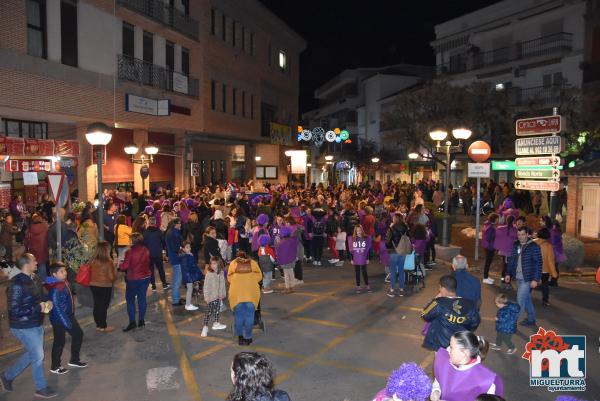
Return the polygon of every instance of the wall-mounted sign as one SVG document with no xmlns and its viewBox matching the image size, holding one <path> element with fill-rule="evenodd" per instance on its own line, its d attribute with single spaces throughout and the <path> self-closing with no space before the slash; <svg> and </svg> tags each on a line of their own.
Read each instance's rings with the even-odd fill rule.
<svg viewBox="0 0 600 401">
<path fill-rule="evenodd" d="M 474 178 L 478 177 L 483 178 L 489 178 L 490 176 L 490 163 L 468 163 L 468 177 L 470 178 Z"/>
<path fill-rule="evenodd" d="M 24 151 L 26 156 L 54 156 L 54 141 L 52 140 L 28 139 L 24 139 L 25 147 Z"/>
<path fill-rule="evenodd" d="M 200 174 L 200 168 L 199 163 L 192 162 L 191 165 L 190 172 L 191 176 L 196 177 L 198 177 Z"/>
<path fill-rule="evenodd" d="M 188 94 L 188 78 L 187 76 L 177 72 L 173 72 L 173 90 L 181 93 Z"/>
<path fill-rule="evenodd" d="M 142 179 L 147 179 L 149 175 L 150 171 L 150 169 L 148 165 L 144 165 L 140 167 L 140 175 Z"/>
<path fill-rule="evenodd" d="M 78 141 L 74 140 L 54 140 L 54 156 L 75 157 L 79 157 L 79 145 Z"/>
<path fill-rule="evenodd" d="M 125 94 L 125 111 L 157 116 L 170 116 L 169 105 L 169 100 L 159 100 L 147 98 L 131 94 Z"/>
<path fill-rule="evenodd" d="M 43 172 L 41 171 L 50 172 L 52 165 L 52 160 L 35 159 L 19 160 L 15 159 L 11 159 L 6 162 L 5 168 L 7 172 Z"/>
<path fill-rule="evenodd" d="M 553 115 L 551 116 L 538 117 L 522 119 L 518 119 L 515 124 L 516 132 L 516 136 L 526 136 L 548 134 L 556 134 L 560 133 L 562 128 L 561 123 L 562 123 L 560 115 Z"/>
<path fill-rule="evenodd" d="M 499 171 L 514 171 L 516 168 L 516 164 L 514 161 L 508 160 L 504 160 L 506 161 L 493 161 L 491 162 L 491 166 L 492 170 Z"/>
</svg>

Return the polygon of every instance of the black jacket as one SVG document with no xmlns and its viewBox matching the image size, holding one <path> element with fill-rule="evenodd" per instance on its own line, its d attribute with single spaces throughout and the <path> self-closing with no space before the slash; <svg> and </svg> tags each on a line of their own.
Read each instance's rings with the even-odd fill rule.
<svg viewBox="0 0 600 401">
<path fill-rule="evenodd" d="M 342 220 L 341 227 L 344 232 L 349 236 L 353 235 L 353 231 L 355 226 L 359 224 L 359 219 L 358 214 L 351 210 L 345 210 L 342 215 Z"/>
<path fill-rule="evenodd" d="M 187 239 L 191 236 L 192 245 L 192 249 L 196 251 L 200 249 L 202 245 L 202 241 L 203 233 L 202 225 L 200 222 L 196 222 L 188 221 L 184 227 L 183 238 Z"/>
<path fill-rule="evenodd" d="M 205 263 L 209 265 L 211 256 L 217 256 L 222 259 L 223 258 L 220 252 L 217 239 L 207 236 L 204 243 L 203 253 L 204 255 Z"/>
<path fill-rule="evenodd" d="M 480 315 L 474 303 L 466 299 L 458 297 L 454 298 L 444 297 L 438 297 L 431 301 L 428 306 L 424 309 L 421 316 L 426 322 L 430 322 L 430 325 L 425 336 L 423 346 L 434 351 L 439 349 L 448 347 L 452 335 L 456 332 L 464 330 L 474 331 L 480 325 Z"/>
<path fill-rule="evenodd" d="M 42 325 L 43 317 L 40 304 L 44 299 L 43 284 L 37 275 L 29 276 L 23 273 L 19 273 L 9 281 L 7 292 L 7 306 L 9 318 L 9 327 L 16 329 L 24 329 L 37 327 Z"/>
<path fill-rule="evenodd" d="M 144 246 L 148 248 L 150 253 L 150 257 L 162 257 L 162 253 L 165 246 L 165 242 L 164 237 L 160 229 L 154 226 L 151 226 L 143 231 L 144 242 Z"/>
<path fill-rule="evenodd" d="M 403 235 L 408 235 L 408 228 L 403 221 L 400 221 L 390 227 L 387 232 L 385 238 L 385 242 L 387 250 L 395 250 L 396 244 L 397 246 L 399 242 Z"/>
</svg>

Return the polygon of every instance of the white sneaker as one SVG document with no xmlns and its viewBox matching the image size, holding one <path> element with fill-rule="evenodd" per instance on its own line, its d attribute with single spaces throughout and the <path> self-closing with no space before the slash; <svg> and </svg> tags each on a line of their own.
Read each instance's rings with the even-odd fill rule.
<svg viewBox="0 0 600 401">
<path fill-rule="evenodd" d="M 338 267 L 342 267 L 344 264 L 344 262 L 342 261 L 340 261 L 336 263 L 337 268 Z"/>
<path fill-rule="evenodd" d="M 318 266 L 322 266 L 322 265 L 321 261 L 318 261 L 317 264 Z"/>
<path fill-rule="evenodd" d="M 207 337 L 208 331 L 208 326 L 204 326 L 201 333 L 201 337 Z"/>
<path fill-rule="evenodd" d="M 487 279 L 483 279 L 482 282 L 486 284 L 493 285 L 494 283 L 494 279 L 488 277 Z"/>
<path fill-rule="evenodd" d="M 226 328 L 227 326 L 218 322 L 214 322 L 216 323 L 213 323 L 212 328 L 214 330 L 222 330 Z"/>
<path fill-rule="evenodd" d="M 318 266 L 318 262 L 316 261 L 314 261 L 312 262 L 313 266 Z"/>
<path fill-rule="evenodd" d="M 270 289 L 263 289 L 263 294 L 269 294 L 273 293 L 273 290 L 269 288 Z"/>
<path fill-rule="evenodd" d="M 304 284 L 304 281 L 302 280 L 295 280 L 295 284 L 293 285 L 300 285 Z"/>
<path fill-rule="evenodd" d="M 335 264 L 339 262 L 339 259 L 330 259 L 328 262 L 331 264 Z"/>
<path fill-rule="evenodd" d="M 199 307 L 192 304 L 188 305 L 186 305 L 185 308 L 187 311 L 194 311 L 199 309 Z"/>
</svg>

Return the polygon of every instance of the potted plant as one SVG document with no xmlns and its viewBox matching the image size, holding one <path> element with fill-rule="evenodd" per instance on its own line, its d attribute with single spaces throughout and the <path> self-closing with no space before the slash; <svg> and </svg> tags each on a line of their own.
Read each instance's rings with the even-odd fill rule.
<svg viewBox="0 0 600 401">
<path fill-rule="evenodd" d="M 77 299 L 82 306 L 93 307 L 93 299 L 91 291 L 89 287 L 83 286 L 75 282 L 75 277 L 81 265 L 87 263 L 90 259 L 94 251 L 86 245 L 80 242 L 78 238 L 75 237 L 68 240 L 63 248 L 63 261 L 68 267 L 68 280 L 76 295 L 77 295 Z"/>
</svg>

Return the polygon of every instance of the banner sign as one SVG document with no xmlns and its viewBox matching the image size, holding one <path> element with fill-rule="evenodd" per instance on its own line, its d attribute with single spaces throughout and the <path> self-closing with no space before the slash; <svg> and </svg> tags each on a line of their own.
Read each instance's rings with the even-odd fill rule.
<svg viewBox="0 0 600 401">
<path fill-rule="evenodd" d="M 8 172 L 43 172 L 41 171 L 50 172 L 51 170 L 52 164 L 51 160 L 36 159 L 20 160 L 11 159 L 6 162 L 5 169 Z"/>
<path fill-rule="evenodd" d="M 78 141 L 74 140 L 54 140 L 54 156 L 73 157 L 79 157 L 79 145 Z"/>
<path fill-rule="evenodd" d="M 54 156 L 54 142 L 55 141 L 51 140 L 26 139 L 25 140 L 25 149 L 24 151 L 26 156 Z"/>
<path fill-rule="evenodd" d="M 17 156 L 24 156 L 24 150 L 25 146 L 23 138 L 3 137 L 0 140 L 0 155 Z"/>
<path fill-rule="evenodd" d="M 270 130 L 271 144 L 290 146 L 292 145 L 291 129 L 290 126 L 275 123 L 271 122 L 270 125 Z"/>
<path fill-rule="evenodd" d="M 125 94 L 125 111 L 157 116 L 170 116 L 169 107 L 169 100 L 159 100 L 147 98 L 130 94 Z"/>
<path fill-rule="evenodd" d="M 187 76 L 177 72 L 173 72 L 173 90 L 184 94 L 188 94 L 188 78 Z"/>
</svg>

